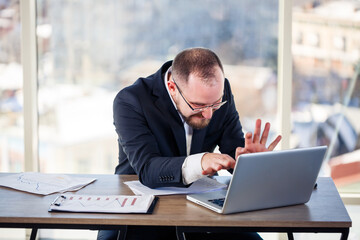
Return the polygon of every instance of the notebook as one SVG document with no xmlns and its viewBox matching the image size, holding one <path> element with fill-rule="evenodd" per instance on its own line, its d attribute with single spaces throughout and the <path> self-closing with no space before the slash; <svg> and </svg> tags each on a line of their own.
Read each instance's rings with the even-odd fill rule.
<svg viewBox="0 0 360 240">
<path fill-rule="evenodd" d="M 321 145 L 320 147 L 302 148 L 289 150 L 244 154 L 238 157 L 228 189 L 214 192 L 187 195 L 187 199 L 202 206 L 206 207 L 218 213 L 225 214 L 270 208 L 301 204 L 308 202 L 315 185 L 318 174 L 320 170 L 327 147 Z"/>
</svg>

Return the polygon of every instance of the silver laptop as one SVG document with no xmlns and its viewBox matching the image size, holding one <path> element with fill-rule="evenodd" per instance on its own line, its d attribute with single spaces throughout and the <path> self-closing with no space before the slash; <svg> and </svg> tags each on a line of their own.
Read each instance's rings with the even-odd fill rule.
<svg viewBox="0 0 360 240">
<path fill-rule="evenodd" d="M 285 206 L 305 203 L 309 200 L 315 185 L 318 174 L 320 170 L 327 147 L 321 146 L 319 147 L 303 148 L 288 150 L 246 154 L 240 155 L 236 163 L 230 183 L 227 190 L 196 194 L 187 195 L 187 199 L 200 205 L 208 208 L 219 213 L 225 214 Z"/>
</svg>

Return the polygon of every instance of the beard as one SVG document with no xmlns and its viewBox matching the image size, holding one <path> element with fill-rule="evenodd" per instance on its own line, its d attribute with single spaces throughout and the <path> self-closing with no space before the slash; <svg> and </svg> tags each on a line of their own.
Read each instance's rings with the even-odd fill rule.
<svg viewBox="0 0 360 240">
<path fill-rule="evenodd" d="M 210 122 L 211 119 L 206 119 L 202 117 L 202 112 L 194 114 L 187 117 L 179 110 L 179 105 L 175 99 L 174 102 L 177 108 L 178 113 L 182 116 L 183 120 L 191 127 L 198 130 L 202 129 L 208 126 Z"/>
<path fill-rule="evenodd" d="M 207 127 L 210 122 L 211 119 L 206 119 L 202 118 L 202 114 L 201 112 L 187 117 L 185 116 L 179 111 L 179 112 L 183 118 L 186 123 L 194 129 L 202 129 L 206 127 Z"/>
</svg>

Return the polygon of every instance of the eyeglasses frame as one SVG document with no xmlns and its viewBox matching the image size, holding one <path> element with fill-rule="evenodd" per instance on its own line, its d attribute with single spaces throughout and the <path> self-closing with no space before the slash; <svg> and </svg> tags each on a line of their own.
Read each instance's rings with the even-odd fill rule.
<svg viewBox="0 0 360 240">
<path fill-rule="evenodd" d="M 173 81 L 181 96 L 185 102 L 194 113 L 197 113 L 202 112 L 209 108 L 212 108 L 214 110 L 220 109 L 226 102 L 227 104 L 227 100 L 224 101 L 219 103 L 215 103 L 207 106 L 197 108 L 193 108 L 190 104 L 186 99 L 182 93 L 182 92 L 179 87 L 174 78 L 172 74 L 171 76 Z M 222 97 L 222 99 L 225 95 L 225 91 Z"/>
</svg>

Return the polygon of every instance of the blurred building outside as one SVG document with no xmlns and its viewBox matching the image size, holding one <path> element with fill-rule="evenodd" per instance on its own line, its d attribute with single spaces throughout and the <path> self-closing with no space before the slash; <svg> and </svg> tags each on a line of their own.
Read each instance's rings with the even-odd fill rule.
<svg viewBox="0 0 360 240">
<path fill-rule="evenodd" d="M 294 133 L 298 133 L 294 146 L 303 147 L 317 145 L 329 145 L 335 132 L 337 123 L 341 120 L 338 136 L 334 143 L 334 150 L 328 163 L 331 169 L 331 175 L 338 187 L 348 191 L 358 192 L 360 185 L 360 159 L 359 142 L 360 124 L 358 120 L 360 116 L 360 83 L 358 74 L 355 70 L 355 66 L 360 63 L 360 1 L 314 1 L 293 9 L 293 44 L 292 44 L 294 73 L 293 104 Z M 356 81 L 353 92 L 348 92 L 351 81 Z M 346 97 L 350 99 L 348 106 L 344 106 Z"/>
</svg>

